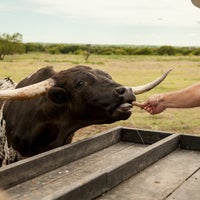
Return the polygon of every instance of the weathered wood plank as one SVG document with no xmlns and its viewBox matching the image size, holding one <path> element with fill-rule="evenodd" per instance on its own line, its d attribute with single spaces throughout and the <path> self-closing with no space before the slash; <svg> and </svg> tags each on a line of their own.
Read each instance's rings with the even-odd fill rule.
<svg viewBox="0 0 200 200">
<path fill-rule="evenodd" d="M 190 200 L 188 199 L 195 200 L 200 200 L 200 169 L 195 173 L 187 180 L 175 191 L 165 200 Z M 200 168 L 200 165 L 199 166 Z"/>
<path fill-rule="evenodd" d="M 123 127 L 122 129 L 121 138 L 122 141 L 138 143 L 145 144 L 152 144 L 164 138 L 165 138 L 172 134 L 160 131 L 154 131 L 138 129 L 128 128 Z"/>
<path fill-rule="evenodd" d="M 115 186 L 117 184 L 140 171 L 146 167 L 172 151 L 177 148 L 179 135 L 172 135 L 138 152 L 135 148 L 135 145 L 131 146 L 113 154 L 106 154 L 105 157 L 99 160 L 94 160 L 92 163 L 86 160 L 85 165 L 78 170 L 76 170 L 69 174 L 65 174 L 58 178 L 58 177 L 52 181 L 47 181 L 42 188 L 42 184 L 36 185 L 46 178 L 42 175 L 39 177 L 21 184 L 8 190 L 9 194 L 12 195 L 13 199 L 30 199 L 34 198 L 39 199 L 45 198 L 46 199 L 68 199 L 72 200 L 83 199 L 90 199 L 95 197 Z M 78 160 L 73 163 L 75 163 L 74 168 L 76 168 Z M 31 188 L 31 190 L 27 192 L 27 188 Z M 25 191 L 24 196 L 22 191 Z M 20 195 L 17 195 L 18 191 Z M 72 167 L 69 169 L 74 169 Z M 83 159 L 82 163 L 84 163 Z"/>
<path fill-rule="evenodd" d="M 106 193 L 99 197 L 98 200 L 134 200 L 163 200 L 167 198 L 170 194 L 190 177 L 200 166 L 200 152 L 196 151 L 191 151 L 180 149 L 176 150 L 168 155 L 139 173 L 127 180 L 122 183 Z M 166 200 L 184 200 L 188 199 L 195 200 L 199 200 L 200 198 L 196 199 L 196 195 L 199 195 L 200 191 L 200 179 L 199 174 L 194 174 L 193 179 L 194 180 L 193 185 L 190 185 L 190 180 L 185 186 L 184 184 L 184 188 L 180 187 L 181 191 L 185 189 L 190 192 L 188 194 L 192 193 L 192 189 L 194 194 L 185 199 L 183 198 L 178 198 L 178 192 L 176 196 L 169 196 L 173 197 Z"/>
<path fill-rule="evenodd" d="M 162 140 L 155 143 L 147 147 L 142 151 L 137 154 L 134 158 L 128 160 L 128 158 L 126 163 L 120 165 L 120 164 L 110 168 L 109 170 L 107 179 L 108 183 L 108 189 L 112 188 L 121 182 L 134 175 L 147 167 L 160 159 L 173 151 L 177 148 L 178 148 L 179 142 L 179 135 L 174 134 L 167 137 Z M 129 157 L 131 158 L 130 154 Z"/>
<path fill-rule="evenodd" d="M 189 135 L 181 135 L 180 138 L 180 144 L 181 148 L 192 150 L 200 150 L 200 138 L 199 136 Z"/>
<path fill-rule="evenodd" d="M 125 180 L 128 180 L 98 199 L 113 200 L 111 199 L 142 200 L 154 200 L 165 199 L 169 200 L 176 199 L 186 200 L 189 194 L 194 190 L 193 200 L 199 199 L 199 192 L 195 192 L 200 188 L 199 176 L 200 160 L 199 161 L 200 151 L 192 151 L 195 150 L 200 150 L 200 137 L 188 135 L 180 135 L 156 131 L 134 129 L 117 127 L 88 139 L 62 147 L 53 150 L 30 158 L 0 169 L 0 187 L 8 188 L 7 191 L 10 195 L 12 199 L 23 199 L 27 200 L 36 199 L 82 199 L 91 199 L 109 190 Z M 181 149 L 174 151 L 180 145 Z M 185 188 L 188 191 L 184 195 Z M 148 146 L 142 144 L 152 144 Z M 178 198 L 181 194 L 183 198 Z"/>
<path fill-rule="evenodd" d="M 82 199 L 91 199 L 100 194 L 104 191 L 107 191 L 121 182 L 133 175 L 137 173 L 149 165 L 158 160 L 172 151 L 177 148 L 179 136 L 177 135 L 172 135 L 155 144 L 150 146 L 139 152 L 135 154 L 131 153 L 130 149 L 129 152 L 128 150 L 126 157 L 125 154 L 122 158 L 124 159 L 117 159 L 118 161 L 117 163 L 109 166 L 103 170 L 103 173 L 99 172 L 98 173 L 97 180 L 100 176 L 106 175 L 105 177 L 104 184 L 102 188 L 96 187 L 96 193 L 92 192 L 94 196 L 87 196 L 86 198 L 80 197 Z M 65 192 L 65 190 L 63 190 L 62 196 L 67 198 L 69 194 L 70 200 L 71 199 L 78 199 L 77 196 L 70 196 L 72 194 L 77 194 L 78 192 L 82 195 L 85 191 L 86 190 L 81 190 L 81 186 L 75 188 L 70 192 Z M 90 191 L 93 184 L 94 179 L 90 180 L 92 181 L 87 180 L 88 190 L 86 191 Z"/>
<path fill-rule="evenodd" d="M 79 190 L 84 190 L 91 191 L 84 194 L 81 192 L 81 200 L 86 195 L 86 196 L 90 195 L 94 193 L 100 194 L 103 184 L 99 189 L 99 184 L 102 184 L 102 178 L 107 185 L 106 181 L 104 171 L 108 166 L 115 165 L 121 160 L 126 159 L 128 153 L 134 154 L 144 148 L 145 148 L 145 145 L 134 144 L 130 143 L 120 142 L 107 148 L 83 158 L 68 164 L 62 167 L 47 173 L 9 189 L 7 191 L 13 199 L 29 199 L 36 198 L 40 199 L 46 196 L 50 199 L 60 195 L 58 195 L 62 191 L 66 193 L 65 195 L 70 199 L 71 199 L 73 195 L 75 199 L 80 199 L 76 195 L 80 195 Z"/>
<path fill-rule="evenodd" d="M 82 141 L 63 146 L 41 154 L 32 157 L 7 166 L 0 168 L 0 188 L 5 189 L 28 180 L 35 177 L 52 170 L 57 168 L 63 165 L 76 160 L 80 158 L 88 155 L 92 153 L 100 150 L 118 142 L 120 139 L 121 127 L 117 127 L 110 130 L 104 132 L 88 139 L 82 140 Z"/>
</svg>

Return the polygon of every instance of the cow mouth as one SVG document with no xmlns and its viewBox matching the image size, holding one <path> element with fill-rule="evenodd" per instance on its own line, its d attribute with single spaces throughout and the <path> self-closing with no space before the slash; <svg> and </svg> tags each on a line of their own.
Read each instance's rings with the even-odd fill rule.
<svg viewBox="0 0 200 200">
<path fill-rule="evenodd" d="M 132 112 L 132 107 L 133 107 L 131 103 L 125 102 L 127 103 L 123 103 L 119 105 L 112 111 L 111 116 L 116 120 L 123 120 L 127 119 L 131 116 Z"/>
<path fill-rule="evenodd" d="M 131 112 L 132 106 L 133 108 L 132 104 L 128 103 L 124 103 L 122 104 L 118 107 L 115 109 L 119 112 Z"/>
</svg>

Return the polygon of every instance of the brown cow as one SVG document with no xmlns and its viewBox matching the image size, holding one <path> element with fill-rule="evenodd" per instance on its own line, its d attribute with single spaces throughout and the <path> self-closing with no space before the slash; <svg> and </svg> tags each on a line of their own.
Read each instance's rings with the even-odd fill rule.
<svg viewBox="0 0 200 200">
<path fill-rule="evenodd" d="M 167 76 L 168 72 L 163 75 L 162 77 L 151 83 L 143 86 L 133 87 L 126 87 L 112 80 L 110 75 L 100 70 L 84 66 L 77 66 L 70 69 L 58 72 L 55 72 L 52 67 L 43 68 L 23 80 L 12 90 L 0 90 L 0 98 L 5 100 L 2 108 L 3 114 L 1 119 L 0 136 L 0 145 L 2 149 L 0 153 L 0 159 L 4 160 L 4 164 L 12 163 L 25 157 L 29 157 L 37 154 L 63 145 L 71 142 L 75 131 L 83 127 L 94 124 L 99 124 L 112 123 L 119 120 L 125 120 L 129 118 L 131 114 L 132 102 L 135 101 L 135 95 L 142 93 L 153 88 L 163 80 Z"/>
</svg>

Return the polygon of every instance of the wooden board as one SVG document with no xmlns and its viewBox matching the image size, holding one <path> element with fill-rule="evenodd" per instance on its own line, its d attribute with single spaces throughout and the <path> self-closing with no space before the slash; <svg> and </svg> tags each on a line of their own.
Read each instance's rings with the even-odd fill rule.
<svg viewBox="0 0 200 200">
<path fill-rule="evenodd" d="M 118 186 L 96 199 L 101 200 L 134 200 L 162 200 L 167 198 L 167 200 L 199 200 L 200 190 L 200 177 L 199 173 L 193 175 L 190 179 L 189 177 L 200 168 L 200 152 L 178 149 L 160 160 L 144 170 L 133 177 L 122 183 Z M 180 188 L 177 192 L 173 193 L 179 186 Z M 184 183 L 184 187 L 181 187 L 180 186 Z M 168 199 L 167 197 L 172 193 L 172 194 Z M 188 182 L 186 180 L 189 178 Z"/>
<path fill-rule="evenodd" d="M 104 132 L 88 139 L 75 143 L 54 149 L 50 151 L 25 159 L 16 163 L 11 164 L 5 167 L 0 168 L 0 188 L 5 189 L 10 187 L 21 183 L 27 180 L 31 179 L 49 171 L 53 170 L 63 165 L 71 162 L 107 147 L 118 142 L 120 139 L 121 127 L 117 127 L 115 128 Z"/>
<path fill-rule="evenodd" d="M 33 180 L 27 181 L 8 190 L 8 191 L 12 196 L 13 199 L 22 199 L 20 198 L 27 199 L 38 198 L 40 199 L 46 196 L 54 196 L 58 193 L 63 190 L 63 192 L 72 193 L 75 188 L 78 188 L 85 184 L 89 181 L 95 179 L 92 184 L 87 186 L 87 190 L 92 186 L 96 183 L 101 180 L 101 175 L 104 174 L 105 169 L 109 166 L 117 163 L 117 160 L 122 160 L 126 158 L 128 152 L 133 154 L 137 153 L 140 149 L 145 148 L 143 145 L 135 145 L 128 143 L 118 143 L 95 153 L 73 162 L 69 164 L 52 171 L 39 176 Z M 106 184 L 105 183 L 100 185 L 101 187 Z M 75 196 L 80 194 L 76 193 Z M 98 182 L 97 189 L 99 185 Z M 56 194 L 54 192 L 57 190 Z"/>
<path fill-rule="evenodd" d="M 137 143 L 146 144 L 152 144 L 171 135 L 171 133 L 168 133 L 160 131 L 154 131 L 148 130 L 136 129 L 123 127 L 122 129 L 121 136 L 121 140 L 124 141 Z"/>
<path fill-rule="evenodd" d="M 181 148 L 192 150 L 196 150 L 200 151 L 200 138 L 199 136 L 191 135 L 180 135 L 180 144 Z"/>
<path fill-rule="evenodd" d="M 176 190 L 165 200 L 190 200 L 188 199 L 195 200 L 200 200 L 200 169 L 197 170 L 199 171 L 197 171 L 187 180 Z M 198 159 L 199 161 L 199 158 Z"/>
<path fill-rule="evenodd" d="M 196 173 L 198 180 L 199 176 L 198 171 L 200 167 L 200 152 L 199 146 L 200 137 L 175 134 L 157 131 L 141 130 L 123 127 L 117 127 L 90 138 L 52 150 L 10 165 L 0 169 L 0 187 L 6 188 L 6 192 L 9 194 L 11 199 L 23 199 L 27 200 L 36 199 L 55 200 L 60 199 L 79 200 L 92 199 L 97 198 L 104 193 L 106 193 L 98 199 L 139 199 L 144 200 L 163 199 L 170 198 L 177 190 L 177 196 L 173 196 L 172 198 L 179 196 L 178 189 L 186 187 L 191 183 L 196 187 L 193 177 Z"/>
</svg>

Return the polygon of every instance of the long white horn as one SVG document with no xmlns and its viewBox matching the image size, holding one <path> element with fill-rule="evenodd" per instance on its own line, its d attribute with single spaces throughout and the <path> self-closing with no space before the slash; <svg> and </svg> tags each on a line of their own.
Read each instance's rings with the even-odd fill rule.
<svg viewBox="0 0 200 200">
<path fill-rule="evenodd" d="M 169 70 L 162 75 L 162 76 L 151 82 L 145 85 L 137 86 L 135 87 L 131 87 L 132 91 L 135 95 L 141 94 L 148 91 L 152 89 L 158 85 L 165 79 L 172 69 Z"/>
<path fill-rule="evenodd" d="M 54 79 L 50 78 L 46 80 L 38 83 L 27 86 L 21 88 L 13 89 L 4 90 L 0 90 L 0 99 L 5 100 L 21 100 L 33 98 L 37 96 L 39 96 L 43 95 L 47 93 L 51 87 L 55 85 L 55 83 Z"/>
</svg>

